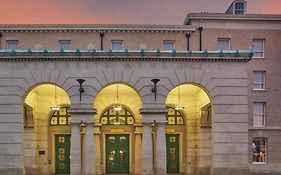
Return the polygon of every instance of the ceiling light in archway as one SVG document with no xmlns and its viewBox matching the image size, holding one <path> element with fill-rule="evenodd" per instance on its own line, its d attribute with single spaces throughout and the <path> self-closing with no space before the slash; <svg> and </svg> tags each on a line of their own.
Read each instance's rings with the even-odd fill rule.
<svg viewBox="0 0 281 175">
<path fill-rule="evenodd" d="M 58 105 L 57 104 L 57 88 L 55 85 L 55 105 L 50 107 L 51 110 L 56 111 L 58 111 L 62 108 Z"/>
<path fill-rule="evenodd" d="M 119 103 L 119 93 L 118 89 L 119 91 L 118 87 L 118 83 L 117 85 L 117 91 L 116 95 L 117 105 L 113 106 L 113 109 L 116 111 L 121 111 L 122 109 L 122 107 Z"/>
<path fill-rule="evenodd" d="M 178 105 L 175 106 L 175 110 L 183 110 L 184 108 L 184 107 L 180 105 L 180 85 L 178 88 Z"/>
</svg>

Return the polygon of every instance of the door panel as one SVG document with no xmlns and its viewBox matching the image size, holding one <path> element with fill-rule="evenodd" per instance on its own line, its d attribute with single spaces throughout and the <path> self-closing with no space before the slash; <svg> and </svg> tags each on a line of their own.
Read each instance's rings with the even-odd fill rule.
<svg viewBox="0 0 281 175">
<path fill-rule="evenodd" d="M 166 142 L 167 160 L 167 173 L 179 173 L 179 134 L 166 134 Z"/>
<path fill-rule="evenodd" d="M 55 169 L 57 174 L 70 174 L 70 139 L 70 135 L 55 135 Z"/>
<path fill-rule="evenodd" d="M 110 134 L 106 135 L 106 173 L 129 173 L 129 135 L 123 134 Z"/>
</svg>

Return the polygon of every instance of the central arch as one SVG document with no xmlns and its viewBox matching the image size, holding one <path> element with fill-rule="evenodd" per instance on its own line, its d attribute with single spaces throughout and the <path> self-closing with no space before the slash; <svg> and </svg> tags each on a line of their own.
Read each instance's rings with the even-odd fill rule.
<svg viewBox="0 0 281 175">
<path fill-rule="evenodd" d="M 98 109 L 95 118 L 96 123 L 99 127 L 100 134 L 97 139 L 100 144 L 96 144 L 96 151 L 101 154 L 98 158 L 102 164 L 98 165 L 101 172 L 108 174 L 126 174 L 138 171 L 138 163 L 141 162 L 141 153 L 139 145 L 141 144 L 141 135 L 135 133 L 140 130 L 142 118 L 139 111 L 142 106 L 142 102 L 140 97 L 136 90 L 134 90 L 131 86 L 120 83 L 115 83 L 105 87 L 98 93 L 94 102 L 94 108 Z"/>
</svg>

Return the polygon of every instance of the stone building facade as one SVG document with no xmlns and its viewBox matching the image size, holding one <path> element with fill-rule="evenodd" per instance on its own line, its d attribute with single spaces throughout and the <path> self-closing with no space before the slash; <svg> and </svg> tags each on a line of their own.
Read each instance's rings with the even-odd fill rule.
<svg viewBox="0 0 281 175">
<path fill-rule="evenodd" d="M 162 174 L 199 174 L 230 175 L 272 172 L 281 172 L 279 155 L 280 117 L 278 98 L 281 94 L 280 87 L 280 42 L 281 16 L 274 15 L 188 14 L 184 25 L 0 25 L 0 151 L 0 174 Z M 253 43 L 256 47 L 250 48 Z"/>
</svg>

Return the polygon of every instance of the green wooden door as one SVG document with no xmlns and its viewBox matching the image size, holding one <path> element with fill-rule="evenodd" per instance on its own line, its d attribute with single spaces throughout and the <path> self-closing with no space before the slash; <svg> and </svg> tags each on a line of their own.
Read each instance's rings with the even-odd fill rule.
<svg viewBox="0 0 281 175">
<path fill-rule="evenodd" d="M 179 173 L 179 134 L 166 134 L 166 142 L 167 160 L 167 173 Z"/>
<path fill-rule="evenodd" d="M 55 169 L 57 174 L 70 174 L 70 139 L 70 135 L 55 135 Z"/>
<path fill-rule="evenodd" d="M 129 135 L 123 134 L 109 134 L 107 135 L 106 136 L 106 173 L 113 174 L 113 173 L 116 174 L 129 173 Z"/>
</svg>

